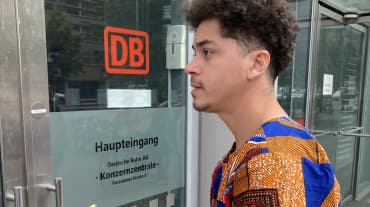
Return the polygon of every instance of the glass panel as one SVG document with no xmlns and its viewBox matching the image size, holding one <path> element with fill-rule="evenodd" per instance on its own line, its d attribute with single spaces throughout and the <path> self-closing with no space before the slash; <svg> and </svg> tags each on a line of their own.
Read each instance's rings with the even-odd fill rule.
<svg viewBox="0 0 370 207">
<path fill-rule="evenodd" d="M 363 47 L 364 38 L 365 34 L 357 29 L 358 25 L 344 25 L 334 21 L 322 14 L 321 21 L 320 36 L 318 58 L 316 68 L 314 104 L 313 130 L 320 135 L 315 136 L 327 150 L 328 155 L 335 167 L 337 178 L 341 186 L 342 197 L 345 198 L 352 194 L 352 183 L 354 164 L 355 137 L 336 136 L 325 133 L 340 130 L 344 130 L 353 128 L 358 126 L 358 114 L 360 90 L 360 78 L 362 65 Z"/>
<path fill-rule="evenodd" d="M 279 102 L 292 118 L 304 125 L 305 115 L 305 108 L 306 92 L 309 49 L 310 26 L 311 18 L 311 10 L 312 0 L 305 0 L 301 1 L 291 0 L 290 4 L 297 18 L 299 23 L 300 31 L 297 37 L 297 41 L 292 62 L 289 66 L 287 70 L 278 78 L 277 90 L 277 94 Z"/>
<path fill-rule="evenodd" d="M 50 106 L 51 136 L 54 177 L 63 177 L 65 206 L 108 207 L 126 206 L 130 207 L 165 206 L 185 206 L 185 107 L 186 77 L 181 67 L 185 60 L 186 31 L 180 10 L 181 0 L 63 0 L 53 1 L 45 0 L 46 26 Z M 174 60 L 165 50 L 168 45 L 172 47 L 178 59 Z M 175 40 L 169 43 L 167 39 L 176 36 Z"/>
<path fill-rule="evenodd" d="M 363 203 L 370 204 L 370 167 L 368 159 L 370 156 L 370 138 L 361 138 L 360 144 L 359 157 L 357 184 L 356 193 L 356 200 L 357 200 Z M 362 132 L 366 134 L 370 134 L 370 105 L 367 103 L 370 103 L 370 54 L 368 53 L 367 60 L 368 64 L 366 68 L 366 72 L 364 88 L 364 92 L 362 118 L 362 125 L 364 128 Z M 370 47 L 370 43 L 368 40 L 368 52 Z"/>
<path fill-rule="evenodd" d="M 50 112 L 85 110 L 98 110 L 110 108 L 108 101 L 112 101 L 108 95 L 112 89 L 119 89 L 123 96 L 133 90 L 141 97 L 145 93 L 149 93 L 138 107 L 168 107 L 168 98 L 172 97 L 171 103 L 178 106 L 184 106 L 185 84 L 185 75 L 180 71 L 171 71 L 171 78 L 177 84 L 172 84 L 171 94 L 168 93 L 168 71 L 166 67 L 166 45 L 167 25 L 176 24 L 182 24 L 182 18 L 174 17 L 171 12 L 177 13 L 180 0 L 176 1 L 166 0 L 159 1 L 149 0 L 112 1 L 94 0 L 81 0 L 77 1 L 65 0 L 58 3 L 46 0 L 46 25 L 48 60 L 48 70 L 50 101 Z M 150 38 L 149 48 L 150 54 L 150 72 L 147 76 L 129 75 L 121 75 L 106 73 L 104 69 L 104 30 L 105 26 L 110 26 L 147 32 Z M 123 104 L 121 108 L 127 108 L 129 104 Z"/>
</svg>

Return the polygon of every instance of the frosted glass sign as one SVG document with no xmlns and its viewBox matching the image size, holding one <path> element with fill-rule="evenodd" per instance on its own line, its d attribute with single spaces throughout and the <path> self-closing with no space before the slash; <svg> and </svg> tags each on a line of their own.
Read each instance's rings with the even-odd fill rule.
<svg viewBox="0 0 370 207">
<path fill-rule="evenodd" d="M 103 111 L 83 111 L 71 113 L 51 113 L 51 130 L 53 163 L 54 176 L 63 177 L 65 206 L 89 206 L 94 204 L 98 207 L 115 207 L 146 198 L 177 191 L 184 188 L 185 182 L 185 132 L 184 128 L 185 122 L 185 107 L 177 108 L 151 109 L 134 109 Z"/>
</svg>

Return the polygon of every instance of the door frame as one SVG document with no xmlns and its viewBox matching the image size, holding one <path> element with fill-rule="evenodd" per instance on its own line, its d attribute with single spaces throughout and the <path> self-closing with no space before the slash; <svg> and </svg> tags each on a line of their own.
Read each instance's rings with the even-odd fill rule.
<svg viewBox="0 0 370 207">
<path fill-rule="evenodd" d="M 13 1 L 7 0 L 8 4 L 2 4 L 2 6 L 8 5 L 8 8 L 1 9 L 9 19 L 10 22 L 2 32 L 12 31 L 13 36 L 8 39 L 2 40 L 5 44 L 12 42 L 14 60 L 11 65 L 5 68 L 11 68 L 14 72 L 13 78 L 17 78 L 12 83 L 16 89 L 7 95 L 19 96 L 18 100 L 14 100 L 12 103 L 17 106 L 12 108 L 8 113 L 20 114 L 18 117 L 11 117 L 4 109 L 1 113 L 5 115 L 2 122 L 11 120 L 19 124 L 16 129 L 19 136 L 13 136 L 11 127 L 2 128 L 2 159 L 3 171 L 2 175 L 3 181 L 4 206 L 6 207 L 15 205 L 13 200 L 19 201 L 18 205 L 22 206 L 37 207 L 52 206 L 54 202 L 52 195 L 45 186 L 52 186 L 52 179 L 50 146 L 48 106 L 49 106 L 47 73 L 46 46 L 44 9 L 44 2 L 41 0 L 35 0 Z M 21 175 L 15 178 L 6 167 L 17 165 L 14 171 Z M 14 159 L 21 159 L 17 164 L 13 162 Z M 14 158 L 14 151 L 20 151 Z M 12 180 L 18 180 L 15 184 Z M 18 143 L 18 145 L 13 145 L 13 143 Z"/>
<path fill-rule="evenodd" d="M 364 33 L 364 39 L 362 47 L 362 58 L 360 75 L 360 90 L 357 115 L 357 119 L 356 122 L 358 126 L 361 126 L 363 106 L 364 75 L 363 75 L 366 71 L 366 57 L 367 51 L 366 42 L 369 38 L 369 33 L 366 27 L 357 24 L 363 23 L 364 18 L 357 19 L 357 22 L 353 22 L 349 25 L 343 15 L 321 4 L 321 0 L 313 1 L 311 29 L 310 52 L 308 76 L 307 94 L 306 117 L 306 127 L 312 130 L 313 124 L 315 101 L 315 91 L 316 93 L 315 85 L 317 81 L 316 77 L 317 73 L 318 51 L 319 51 L 320 34 L 322 21 L 321 15 L 324 15 L 344 25 L 348 25 Z M 352 171 L 352 181 L 351 179 L 352 186 L 350 195 L 345 198 L 342 198 L 342 204 L 347 204 L 356 198 L 357 181 L 356 183 L 359 160 L 360 136 L 352 136 L 355 138 L 354 149 L 354 165 Z M 352 129 L 353 133 L 360 130 Z M 322 136 L 326 133 L 333 133 L 331 132 L 323 132 Z M 338 134 L 342 133 L 338 130 Z"/>
</svg>

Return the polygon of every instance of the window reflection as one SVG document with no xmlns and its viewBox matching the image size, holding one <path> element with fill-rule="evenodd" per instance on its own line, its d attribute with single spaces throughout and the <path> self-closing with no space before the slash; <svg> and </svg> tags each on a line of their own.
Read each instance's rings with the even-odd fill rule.
<svg viewBox="0 0 370 207">
<path fill-rule="evenodd" d="M 287 111 L 290 116 L 298 122 L 304 125 L 305 116 L 306 98 L 307 90 L 306 92 L 309 51 L 310 28 L 311 16 L 311 8 L 312 0 L 305 0 L 301 1 L 295 0 L 289 0 L 292 9 L 294 14 L 295 14 L 299 24 L 300 31 L 298 34 L 293 59 L 287 70 L 279 77 L 276 92 L 277 90 L 277 98 L 282 107 Z"/>
<path fill-rule="evenodd" d="M 168 84 L 168 71 L 166 67 L 166 38 L 167 26 L 175 23 L 171 9 L 174 3 L 169 0 L 132 0 L 128 1 L 114 0 L 109 1 L 101 0 L 45 0 L 47 48 L 48 56 L 48 68 L 50 107 L 50 112 L 84 110 L 95 110 L 108 109 L 107 98 L 107 90 L 112 89 L 134 89 L 149 90 L 151 95 L 149 107 L 168 107 L 168 97 L 172 106 L 184 106 L 185 100 L 185 76 L 181 70 L 170 72 L 173 84 Z M 116 75 L 106 73 L 104 67 L 104 30 L 105 26 L 111 26 L 148 32 L 150 40 L 150 72 L 147 76 L 127 75 Z M 140 105 L 136 107 L 144 107 Z"/>
<path fill-rule="evenodd" d="M 315 80 L 316 80 L 314 94 L 313 129 L 316 131 L 346 131 L 359 126 L 359 115 L 358 110 L 360 95 L 363 54 L 363 45 L 365 34 L 364 28 L 359 25 L 342 24 L 323 14 L 321 17 L 320 38 L 316 73 Z M 337 179 L 341 186 L 341 195 L 344 199 L 352 196 L 353 190 L 353 169 L 356 167 L 354 162 L 356 155 L 356 138 L 352 136 L 325 134 L 317 138 L 320 142 L 327 150 L 328 155 L 334 165 Z"/>
</svg>

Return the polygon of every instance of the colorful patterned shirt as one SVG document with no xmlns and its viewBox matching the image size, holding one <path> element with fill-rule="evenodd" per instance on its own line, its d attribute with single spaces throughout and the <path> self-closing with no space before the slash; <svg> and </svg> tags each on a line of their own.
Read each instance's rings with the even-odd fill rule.
<svg viewBox="0 0 370 207">
<path fill-rule="evenodd" d="M 333 167 L 330 162 L 324 149 L 310 133 L 306 128 L 286 117 L 281 117 L 269 121 L 262 125 L 250 139 L 239 149 L 235 151 L 235 145 L 225 157 L 216 167 L 212 177 L 211 198 L 211 207 L 273 207 L 277 206 L 286 207 L 301 207 L 305 206 L 310 207 L 335 207 L 340 206 L 340 188 L 335 176 Z"/>
</svg>

